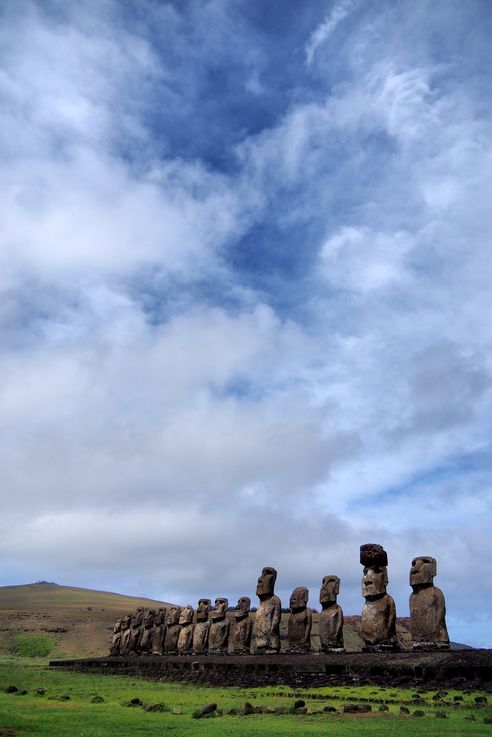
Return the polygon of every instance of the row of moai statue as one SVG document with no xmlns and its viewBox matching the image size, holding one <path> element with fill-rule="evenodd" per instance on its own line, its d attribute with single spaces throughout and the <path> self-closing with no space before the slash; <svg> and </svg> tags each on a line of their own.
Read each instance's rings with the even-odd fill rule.
<svg viewBox="0 0 492 737">
<path fill-rule="evenodd" d="M 210 599 L 200 598 L 195 614 L 192 606 L 162 608 L 157 611 L 140 609 L 117 622 L 114 628 L 111 655 L 164 654 L 250 654 L 254 620 L 250 617 L 251 599 L 245 596 L 240 598 L 234 610 L 232 623 L 227 617 L 228 603 L 227 598 L 217 598 L 213 608 Z M 360 561 L 363 566 L 362 591 L 365 601 L 361 618 L 361 631 L 365 651 L 395 651 L 399 649 L 396 631 L 396 610 L 394 600 L 387 592 L 388 579 L 386 551 L 379 545 L 367 544 L 360 547 Z M 450 647 L 445 620 L 445 605 L 443 593 L 432 583 L 437 571 L 435 558 L 421 555 L 413 560 L 410 572 L 410 582 L 413 592 L 410 597 L 410 615 L 412 646 L 414 650 L 434 650 Z M 267 566 L 259 577 L 256 592 L 260 602 L 254 619 L 255 653 L 260 654 L 274 654 L 280 652 L 281 601 L 274 593 L 277 571 Z M 340 652 L 344 651 L 343 628 L 343 612 L 337 601 L 341 581 L 335 574 L 323 577 L 319 599 L 321 606 L 318 629 L 321 652 Z M 291 593 L 288 623 L 288 653 L 306 653 L 311 651 L 312 611 L 308 608 L 309 590 L 305 587 L 298 587 Z"/>
</svg>

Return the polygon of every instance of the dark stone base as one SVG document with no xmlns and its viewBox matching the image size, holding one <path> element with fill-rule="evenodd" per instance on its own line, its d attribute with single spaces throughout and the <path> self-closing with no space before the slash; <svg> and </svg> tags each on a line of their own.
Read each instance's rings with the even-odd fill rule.
<svg viewBox="0 0 492 737">
<path fill-rule="evenodd" d="M 169 656 L 111 657 L 66 661 L 51 661 L 51 666 L 78 671 L 141 676 L 154 680 L 165 680 L 222 686 L 247 687 L 284 684 L 295 688 L 343 685 L 424 686 L 428 688 L 472 688 L 492 691 L 492 650 L 464 650 L 443 652 L 343 653 L 290 654 L 235 656 Z"/>
</svg>

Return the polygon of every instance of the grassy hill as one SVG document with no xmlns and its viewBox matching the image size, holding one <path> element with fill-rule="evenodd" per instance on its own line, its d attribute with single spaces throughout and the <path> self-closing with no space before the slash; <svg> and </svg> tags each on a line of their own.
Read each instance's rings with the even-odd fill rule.
<svg viewBox="0 0 492 737">
<path fill-rule="evenodd" d="M 51 643 L 51 656 L 56 657 L 70 656 L 81 657 L 107 654 L 114 623 L 118 618 L 140 606 L 156 608 L 167 603 L 144 598 L 132 597 L 113 593 L 47 583 L 36 583 L 24 585 L 0 587 L 0 653 L 12 652 L 17 647 L 35 642 L 34 636 L 47 647 Z"/>
</svg>

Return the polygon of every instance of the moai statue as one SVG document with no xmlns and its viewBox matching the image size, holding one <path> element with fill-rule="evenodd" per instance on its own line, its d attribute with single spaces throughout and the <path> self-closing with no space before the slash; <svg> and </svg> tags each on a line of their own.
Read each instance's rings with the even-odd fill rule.
<svg viewBox="0 0 492 737">
<path fill-rule="evenodd" d="M 122 635 L 120 645 L 120 655 L 128 655 L 129 651 L 129 647 L 132 631 L 131 625 L 132 621 L 132 614 L 128 614 L 123 618 L 121 627 L 122 631 Z"/>
<path fill-rule="evenodd" d="M 365 651 L 395 651 L 399 649 L 396 631 L 396 611 L 394 599 L 385 591 L 388 583 L 387 564 L 387 555 L 382 546 L 374 544 L 361 545 L 360 552 L 360 561 L 363 566 L 362 593 L 366 601 L 361 615 L 361 633 L 363 638 Z"/>
<path fill-rule="evenodd" d="M 231 651 L 234 654 L 250 654 L 252 631 L 252 620 L 249 614 L 251 605 L 251 599 L 245 596 L 240 598 L 234 612 L 234 623 L 232 624 L 230 637 Z"/>
<path fill-rule="evenodd" d="M 116 620 L 113 630 L 113 635 L 110 650 L 110 656 L 117 656 L 121 654 L 120 647 L 121 649 L 123 631 L 122 630 L 123 619 Z"/>
<path fill-rule="evenodd" d="M 192 652 L 193 636 L 193 631 L 194 627 L 193 623 L 194 609 L 190 604 L 186 606 L 182 607 L 179 620 L 179 624 L 181 627 L 178 638 L 177 648 L 180 655 L 184 654 L 188 654 Z"/>
<path fill-rule="evenodd" d="M 255 620 L 256 652 L 259 654 L 273 654 L 280 652 L 280 634 L 281 604 L 280 600 L 274 593 L 274 588 L 277 575 L 277 571 L 271 567 L 264 567 L 257 583 L 256 594 L 260 600 L 260 604 L 257 610 Z"/>
<path fill-rule="evenodd" d="M 322 579 L 322 583 L 319 600 L 322 607 L 319 619 L 319 628 L 320 648 L 321 652 L 344 651 L 343 628 L 343 612 L 337 601 L 337 597 L 339 593 L 340 581 L 339 577 L 332 575 L 327 575 Z"/>
<path fill-rule="evenodd" d="M 139 649 L 140 654 L 151 654 L 152 646 L 152 638 L 155 616 L 155 610 L 149 608 L 145 613 L 143 618 L 141 636 L 140 638 Z"/>
<path fill-rule="evenodd" d="M 410 596 L 410 625 L 412 641 L 412 649 L 417 650 L 427 650 L 448 649 L 450 645 L 445 619 L 446 610 L 444 596 L 441 590 L 434 586 L 433 580 L 437 572 L 436 560 L 428 556 L 421 556 L 413 559 L 410 574 L 410 582 L 413 592 Z"/>
<path fill-rule="evenodd" d="M 309 590 L 305 587 L 297 587 L 292 593 L 290 599 L 290 605 L 291 613 L 288 620 L 288 632 L 289 652 L 309 652 L 311 648 L 310 636 L 312 625 L 312 614 L 311 610 L 307 608 L 307 604 L 309 596 Z"/>
<path fill-rule="evenodd" d="M 144 612 L 143 608 L 138 608 L 136 612 L 132 617 L 131 624 L 131 631 L 128 646 L 128 653 L 131 655 L 135 655 L 139 653 L 140 640 L 142 632 L 142 628 Z"/>
<path fill-rule="evenodd" d="M 228 600 L 225 598 L 217 598 L 215 601 L 215 607 L 210 611 L 211 625 L 209 630 L 208 647 L 209 654 L 227 654 L 228 650 L 229 626 L 229 622 L 227 618 Z"/>
<path fill-rule="evenodd" d="M 206 598 L 201 598 L 198 603 L 198 606 L 196 610 L 196 622 L 193 633 L 192 650 L 194 654 L 205 654 L 208 650 L 208 639 L 211 622 L 209 618 L 209 612 L 211 608 L 211 600 Z"/>
<path fill-rule="evenodd" d="M 178 640 L 181 627 L 179 623 L 180 613 L 180 606 L 173 605 L 168 609 L 167 620 L 167 624 L 164 643 L 164 653 L 169 654 L 176 653 L 177 651 Z"/>
<path fill-rule="evenodd" d="M 159 608 L 159 609 L 154 619 L 154 626 L 152 632 L 151 645 L 152 655 L 162 655 L 164 648 L 164 642 L 166 630 L 166 608 Z"/>
</svg>

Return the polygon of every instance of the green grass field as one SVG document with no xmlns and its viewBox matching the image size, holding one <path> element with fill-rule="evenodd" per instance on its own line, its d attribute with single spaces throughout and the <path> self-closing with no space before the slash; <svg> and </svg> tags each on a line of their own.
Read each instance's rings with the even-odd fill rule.
<svg viewBox="0 0 492 737">
<path fill-rule="evenodd" d="M 465 693 L 450 691 L 441 704 L 432 699 L 434 692 L 422 694 L 425 704 L 408 705 L 410 716 L 400 715 L 400 704 L 411 701 L 415 691 L 368 686 L 356 688 L 343 687 L 305 690 L 296 697 L 287 687 L 268 687 L 246 690 L 200 687 L 171 683 L 161 684 L 137 678 L 73 673 L 49 668 L 44 659 L 1 658 L 0 663 L 0 737 L 129 737 L 167 735 L 204 735 L 244 737 L 304 735 L 399 735 L 492 735 L 492 724 L 484 724 L 484 717 L 492 717 L 492 704 L 480 709 L 475 701 L 480 692 Z M 255 713 L 248 716 L 226 714 L 233 709 L 241 711 L 248 700 L 253 706 L 292 708 L 296 698 L 304 698 L 308 710 L 306 714 Z M 192 717 L 195 711 L 210 702 L 216 702 L 223 716 L 198 719 Z M 372 711 L 365 714 L 342 714 L 343 703 L 371 703 Z M 141 707 L 130 707 L 125 704 L 137 697 L 146 705 L 162 703 L 170 710 L 162 712 L 150 712 Z M 386 701 L 390 711 L 379 712 L 380 700 Z M 424 710 L 426 716 L 418 718 L 411 716 L 416 709 Z M 326 706 L 336 707 L 336 713 L 319 713 Z M 448 714 L 446 719 L 435 718 L 438 708 Z M 17 693 L 5 693 L 8 686 L 17 686 Z M 94 704 L 93 697 L 102 697 L 103 701 Z M 472 714 L 477 721 L 469 721 L 464 718 Z M 44 693 L 37 696 L 36 689 L 44 689 Z M 457 695 L 463 698 L 459 703 L 453 700 Z M 322 698 L 308 698 L 312 694 Z M 172 714 L 173 709 L 182 713 Z"/>
</svg>

